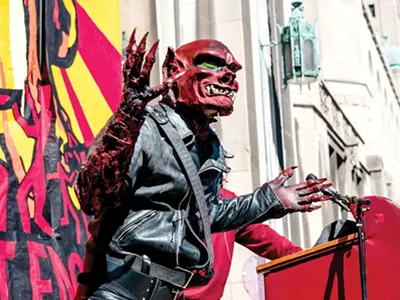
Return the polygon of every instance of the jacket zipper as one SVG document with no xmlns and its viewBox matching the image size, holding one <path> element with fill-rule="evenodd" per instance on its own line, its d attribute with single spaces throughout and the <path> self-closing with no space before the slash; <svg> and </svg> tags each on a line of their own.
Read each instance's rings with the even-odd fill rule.
<svg viewBox="0 0 400 300">
<path fill-rule="evenodd" d="M 125 228 L 121 228 L 116 234 L 117 238 L 116 241 L 119 242 L 125 237 L 130 230 L 138 224 L 140 223 L 144 223 L 146 221 L 152 216 L 155 214 L 155 211 L 150 211 L 140 217 L 137 221 L 129 224 Z"/>
</svg>

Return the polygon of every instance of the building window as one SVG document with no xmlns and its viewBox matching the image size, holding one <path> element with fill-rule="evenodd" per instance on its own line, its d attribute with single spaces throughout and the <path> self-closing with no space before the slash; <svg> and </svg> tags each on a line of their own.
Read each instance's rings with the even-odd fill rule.
<svg viewBox="0 0 400 300">
<path fill-rule="evenodd" d="M 373 17 L 377 16 L 376 15 L 375 10 L 375 5 L 371 4 L 372 5 L 369 5 L 370 12 Z"/>
</svg>

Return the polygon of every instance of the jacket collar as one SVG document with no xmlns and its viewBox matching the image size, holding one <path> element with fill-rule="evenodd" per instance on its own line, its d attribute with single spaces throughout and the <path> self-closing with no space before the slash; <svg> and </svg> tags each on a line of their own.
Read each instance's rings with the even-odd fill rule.
<svg viewBox="0 0 400 300">
<path fill-rule="evenodd" d="M 195 140 L 195 137 L 193 133 L 190 129 L 187 124 L 177 112 L 167 105 L 163 104 L 159 104 L 161 110 L 167 115 L 167 117 L 182 139 L 187 147 L 189 147 L 194 144 Z"/>
<path fill-rule="evenodd" d="M 195 143 L 195 136 L 181 115 L 177 113 L 174 109 L 165 104 L 160 103 L 159 106 L 166 114 L 169 120 L 180 136 L 189 150 Z M 200 168 L 199 173 L 207 169 L 212 168 L 217 168 L 226 173 L 230 171 L 225 162 L 226 155 L 224 154 L 226 153 L 222 146 L 218 137 L 214 130 L 210 126 L 209 128 L 211 137 L 211 141 L 213 148 L 212 155 L 205 162 Z"/>
</svg>

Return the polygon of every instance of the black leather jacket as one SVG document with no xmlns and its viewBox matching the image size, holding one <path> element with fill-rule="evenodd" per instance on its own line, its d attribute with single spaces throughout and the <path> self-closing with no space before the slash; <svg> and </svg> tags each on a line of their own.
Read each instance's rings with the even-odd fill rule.
<svg viewBox="0 0 400 300">
<path fill-rule="evenodd" d="M 154 120 L 146 116 L 136 143 L 128 174 L 133 183 L 133 188 L 129 196 L 119 208 L 111 209 L 104 214 L 99 233 L 99 238 L 108 236 L 110 251 L 121 254 L 134 253 L 140 255 L 146 254 L 152 261 L 172 268 L 178 265 L 187 268 L 201 268 L 208 264 L 206 248 L 199 238 L 202 234 L 202 227 L 199 214 L 186 179 L 171 146 L 164 138 L 160 132 Z M 172 109 L 163 105 L 155 108 L 165 112 L 169 120 L 182 138 L 188 149 L 199 171 L 209 209 L 212 233 L 232 230 L 248 224 L 260 222 L 273 218 L 280 217 L 286 213 L 283 206 L 266 183 L 252 193 L 232 199 L 219 200 L 219 194 L 222 183 L 222 173 L 230 171 L 225 163 L 224 151 L 216 134 L 211 130 L 210 140 L 213 150 L 211 155 L 201 167 L 195 136 L 181 116 Z"/>
</svg>

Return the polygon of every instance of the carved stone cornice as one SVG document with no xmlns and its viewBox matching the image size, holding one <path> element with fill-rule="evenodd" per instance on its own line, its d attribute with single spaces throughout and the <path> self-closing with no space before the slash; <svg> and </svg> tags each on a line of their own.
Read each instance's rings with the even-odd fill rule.
<svg viewBox="0 0 400 300">
<path fill-rule="evenodd" d="M 343 141 L 344 146 L 348 147 L 353 146 L 360 143 L 364 144 L 363 140 L 357 131 L 353 126 L 330 92 L 322 80 L 320 83 L 319 90 L 320 99 L 319 108 L 321 115 L 325 120 L 328 125 L 333 132 L 339 139 Z"/>
</svg>

